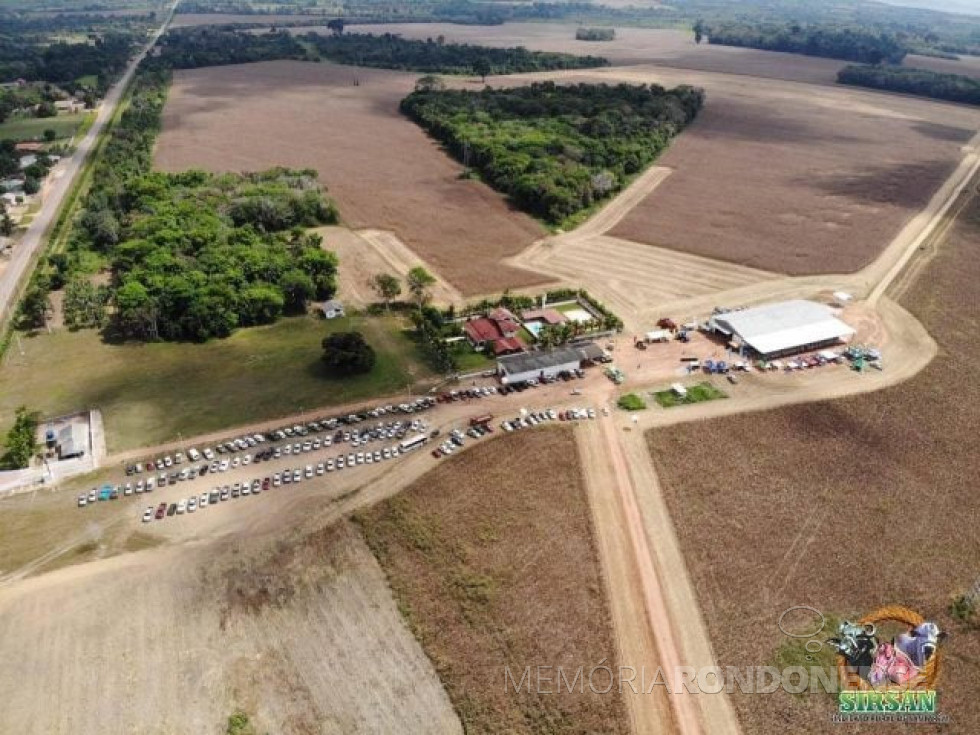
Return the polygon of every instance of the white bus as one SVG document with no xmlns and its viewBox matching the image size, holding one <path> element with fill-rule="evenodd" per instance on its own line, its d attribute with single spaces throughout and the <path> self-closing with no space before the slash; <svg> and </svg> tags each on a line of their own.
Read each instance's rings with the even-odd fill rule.
<svg viewBox="0 0 980 735">
<path fill-rule="evenodd" d="M 418 434 L 403 441 L 399 445 L 399 451 L 402 453 L 413 450 L 422 446 L 428 441 L 428 436 L 424 434 Z"/>
</svg>

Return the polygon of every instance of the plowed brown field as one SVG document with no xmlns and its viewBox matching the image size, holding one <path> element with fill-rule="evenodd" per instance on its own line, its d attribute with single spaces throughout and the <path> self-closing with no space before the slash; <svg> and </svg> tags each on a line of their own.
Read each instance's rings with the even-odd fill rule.
<svg viewBox="0 0 980 735">
<path fill-rule="evenodd" d="M 572 682 L 581 666 L 584 678 L 599 661 L 614 662 L 617 656 L 586 491 L 572 427 L 563 426 L 506 435 L 467 450 L 463 455 L 447 460 L 396 497 L 358 516 L 368 542 L 385 570 L 394 594 L 430 659 L 434 661 L 467 733 L 590 732 L 616 733 L 628 731 L 623 696 L 616 689 L 603 693 L 609 679 L 599 682 L 539 686 L 536 679 L 539 666 L 558 683 L 560 675 Z M 508 668 L 517 683 L 528 666 L 535 681 L 516 692 L 506 677 Z M 515 464 L 507 458 L 531 463 L 533 476 L 515 480 Z"/>
<path fill-rule="evenodd" d="M 575 40 L 575 26 L 551 23 L 508 23 L 492 26 L 462 25 L 447 23 L 416 24 L 402 23 L 354 26 L 349 26 L 350 32 L 371 33 L 396 33 L 406 38 L 425 39 L 443 35 L 447 42 L 466 43 L 497 47 L 523 46 L 534 51 L 550 51 L 603 56 L 615 66 L 645 64 L 704 71 L 722 72 L 769 78 L 828 84 L 835 83 L 837 71 L 845 64 L 835 60 L 731 47 L 695 43 L 691 31 L 641 28 L 616 28 L 616 38 L 610 42 L 586 42 Z M 303 34 L 311 28 L 295 28 L 293 32 Z M 330 32 L 322 26 L 314 30 L 325 33 Z"/>
<path fill-rule="evenodd" d="M 980 128 L 980 113 L 971 109 L 906 98 L 762 80 L 675 73 L 627 74 L 628 81 L 665 79 L 675 84 L 685 80 L 706 87 L 709 100 L 697 121 L 671 147 L 658 163 L 676 171 L 609 234 L 791 275 L 856 271 L 871 262 L 914 214 L 923 208 L 962 157 L 961 149 Z"/>
<path fill-rule="evenodd" d="M 966 439 L 975 435 L 980 356 L 975 326 L 980 318 L 980 203 L 974 201 L 902 300 L 938 341 L 941 353 L 921 374 L 900 386 L 857 397 L 676 426 L 649 432 L 649 443 L 721 666 L 773 664 L 777 649 L 788 641 L 776 626 L 781 612 L 794 605 L 811 605 L 828 614 L 852 618 L 891 603 L 912 606 L 950 632 L 939 682 L 939 710 L 950 717 L 949 733 L 974 733 L 980 728 L 975 696 L 980 686 L 980 640 L 974 628 L 950 616 L 950 599 L 975 585 L 980 548 L 980 505 L 976 498 L 977 456 Z M 841 729 L 829 719 L 836 705 L 831 696 L 735 695 L 733 701 L 746 733 L 771 733 L 776 722 L 782 732 L 835 733 Z M 698 450 L 712 446 L 710 461 Z M 826 629 L 814 637 L 821 641 L 831 634 Z"/>
<path fill-rule="evenodd" d="M 456 288 L 468 295 L 544 283 L 547 277 L 502 264 L 501 260 L 520 251 L 544 233 L 536 221 L 510 208 L 502 197 L 480 182 L 460 179 L 462 168 L 398 111 L 398 102 L 410 91 L 419 75 L 302 62 L 269 62 L 180 72 L 175 77 L 156 151 L 156 165 L 167 171 L 201 168 L 214 171 L 258 170 L 278 165 L 316 168 L 349 226 L 391 230 Z"/>
</svg>

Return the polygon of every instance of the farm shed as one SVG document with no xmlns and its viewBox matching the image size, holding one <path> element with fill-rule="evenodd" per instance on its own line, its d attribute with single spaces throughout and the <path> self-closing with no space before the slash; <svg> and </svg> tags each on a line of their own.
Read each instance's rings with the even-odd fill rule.
<svg viewBox="0 0 980 735">
<path fill-rule="evenodd" d="M 833 309 L 823 304 L 805 300 L 790 300 L 736 311 L 714 314 L 708 323 L 712 330 L 730 337 L 743 351 L 746 347 L 761 357 L 769 359 L 825 347 L 839 343 L 853 335 L 855 330 L 836 317 Z"/>
<path fill-rule="evenodd" d="M 337 300 L 328 300 L 322 304 L 320 308 L 323 314 L 324 318 L 329 319 L 338 318 L 344 316 L 344 308 L 342 303 Z"/>
<path fill-rule="evenodd" d="M 57 450 L 59 459 L 63 460 L 83 456 L 88 447 L 88 429 L 86 425 L 73 421 L 59 430 L 57 436 Z"/>
<path fill-rule="evenodd" d="M 560 373 L 573 370 L 594 359 L 593 355 L 602 351 L 596 345 L 589 343 L 573 347 L 564 347 L 552 350 L 532 352 L 502 357 L 497 360 L 498 374 L 503 384 L 521 383 L 528 380 L 556 376 Z"/>
</svg>

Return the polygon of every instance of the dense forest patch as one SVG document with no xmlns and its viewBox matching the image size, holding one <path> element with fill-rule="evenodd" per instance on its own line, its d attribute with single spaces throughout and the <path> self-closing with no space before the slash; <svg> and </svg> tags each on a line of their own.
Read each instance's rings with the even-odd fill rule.
<svg viewBox="0 0 980 735">
<path fill-rule="evenodd" d="M 668 90 L 656 85 L 604 85 L 582 84 L 563 86 L 549 82 L 508 89 L 485 89 L 479 92 L 448 90 L 423 85 L 401 102 L 401 110 L 443 144 L 452 155 L 475 169 L 490 185 L 509 196 L 516 206 L 555 225 L 619 191 L 632 176 L 640 172 L 666 148 L 672 138 L 694 119 L 704 102 L 704 91 L 687 85 Z"/>
<path fill-rule="evenodd" d="M 721 45 L 744 47 L 876 64 L 886 61 L 897 63 L 905 57 L 906 49 L 893 34 L 855 28 L 818 25 L 809 27 L 798 24 L 721 23 L 711 26 L 708 31 L 709 43 Z"/>
<path fill-rule="evenodd" d="M 105 148 L 94 169 L 93 186 L 86 196 L 84 211 L 73 228 L 66 265 L 68 272 L 91 251 L 112 265 L 111 299 L 116 308 L 113 325 L 123 337 L 143 339 L 198 340 L 229 335 L 238 326 L 270 323 L 284 313 L 302 311 L 308 299 L 332 297 L 335 287 L 336 258 L 320 248 L 319 237 L 303 235 L 299 229 L 338 221 L 336 210 L 324 199 L 314 171 L 273 170 L 255 174 L 212 174 L 196 171 L 172 174 L 152 172 L 152 147 L 157 134 L 170 76 L 166 70 L 144 70 L 137 78 L 129 106 L 111 132 Z M 63 282 L 66 274 L 54 273 Z"/>
</svg>

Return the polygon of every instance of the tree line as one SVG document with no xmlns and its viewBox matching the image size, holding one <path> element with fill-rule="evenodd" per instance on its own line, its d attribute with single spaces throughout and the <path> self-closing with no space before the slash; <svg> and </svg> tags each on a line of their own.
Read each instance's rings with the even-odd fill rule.
<svg viewBox="0 0 980 735">
<path fill-rule="evenodd" d="M 148 60 L 148 66 L 159 68 L 185 69 L 276 60 L 309 60 L 308 49 L 289 32 L 282 30 L 265 33 L 248 33 L 226 28 L 201 27 L 168 31 L 158 42 L 156 56 Z"/>
<path fill-rule="evenodd" d="M 401 110 L 442 143 L 455 158 L 474 168 L 486 182 L 512 199 L 516 206 L 554 225 L 619 191 L 632 176 L 640 172 L 666 148 L 672 138 L 694 119 L 704 102 L 704 90 L 683 85 L 669 91 L 656 85 L 628 85 L 582 84 L 562 86 L 547 82 L 517 88 L 485 89 L 479 92 L 447 90 L 429 85 L 420 86 L 401 102 Z"/>
<path fill-rule="evenodd" d="M 449 74 L 506 74 L 561 69 L 591 68 L 608 65 L 608 61 L 601 57 L 530 51 L 525 48 L 493 48 L 464 44 L 445 43 L 443 39 L 411 40 L 392 34 L 343 34 L 343 23 L 335 23 L 332 35 L 310 33 L 298 38 L 283 29 L 259 34 L 224 28 L 205 28 L 170 31 L 161 41 L 155 63 L 171 68 L 189 68 L 283 59 L 308 60 L 326 59 L 337 63 L 367 67 Z"/>
<path fill-rule="evenodd" d="M 91 188 L 85 196 L 83 210 L 71 229 L 68 254 L 77 261 L 83 253 L 94 253 L 111 265 L 113 275 L 107 300 L 115 307 L 110 326 L 120 337 L 143 340 L 201 340 L 229 335 L 236 327 L 270 323 L 284 313 L 303 311 L 308 300 L 330 298 L 335 292 L 336 257 L 322 249 L 319 236 L 303 234 L 302 228 L 337 222 L 336 208 L 324 199 L 315 171 L 278 169 L 250 174 L 212 174 L 196 170 L 173 174 L 152 171 L 152 151 L 171 73 L 157 63 L 137 74 L 129 105 L 111 131 L 102 154 L 94 167 Z M 98 303 L 98 298 L 79 290 L 83 304 Z M 70 264 L 62 280 L 71 280 L 73 268 Z M 98 323 L 98 318 L 88 315 L 82 321 Z"/>
<path fill-rule="evenodd" d="M 304 37 L 307 42 L 313 44 L 322 57 L 338 63 L 361 66 L 449 74 L 508 74 L 563 69 L 593 68 L 608 65 L 608 60 L 594 56 L 581 56 L 564 53 L 530 51 L 524 47 L 496 48 L 465 44 L 443 43 L 439 39 L 412 40 L 388 33 L 382 35 L 360 34 L 336 34 L 327 36 L 310 33 Z"/>
<path fill-rule="evenodd" d="M 941 73 L 923 69 L 888 66 L 868 66 L 850 65 L 839 71 L 837 81 L 843 84 L 916 95 L 965 104 L 980 105 L 980 80 L 964 75 Z"/>
<path fill-rule="evenodd" d="M 705 29 L 710 44 L 755 48 L 770 51 L 786 52 L 865 63 L 878 64 L 883 62 L 900 63 L 908 51 L 893 34 L 860 28 L 825 26 L 821 25 L 732 23 L 718 23 Z"/>
</svg>

